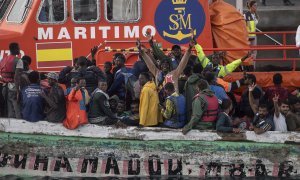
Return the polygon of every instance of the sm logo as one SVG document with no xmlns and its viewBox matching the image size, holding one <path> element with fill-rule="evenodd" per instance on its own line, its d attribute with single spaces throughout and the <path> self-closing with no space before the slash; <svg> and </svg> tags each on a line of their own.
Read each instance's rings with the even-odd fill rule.
<svg viewBox="0 0 300 180">
<path fill-rule="evenodd" d="M 160 35 L 166 40 L 171 43 L 176 44 L 185 44 L 189 42 L 191 34 L 189 30 L 194 29 L 194 34 L 196 38 L 201 34 L 204 28 L 206 17 L 202 6 L 198 0 L 162 0 L 156 10 L 155 17 L 155 22 L 156 28 Z"/>
</svg>

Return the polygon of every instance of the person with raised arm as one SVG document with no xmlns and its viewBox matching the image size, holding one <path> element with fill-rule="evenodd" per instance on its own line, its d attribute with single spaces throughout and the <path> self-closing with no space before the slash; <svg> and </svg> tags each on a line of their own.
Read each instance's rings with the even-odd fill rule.
<svg viewBox="0 0 300 180">
<path fill-rule="evenodd" d="M 247 59 L 251 54 L 252 53 L 249 53 L 240 59 L 238 59 L 224 66 L 222 65 L 220 65 L 221 60 L 220 53 L 214 53 L 212 56 L 212 60 L 211 60 L 208 58 L 206 56 L 201 45 L 197 43 L 195 39 L 194 40 L 195 44 L 195 48 L 197 52 L 198 59 L 202 65 L 203 68 L 205 69 L 209 69 L 215 73 L 217 77 L 224 77 L 229 74 L 231 73 Z"/>
<path fill-rule="evenodd" d="M 171 69 L 171 65 L 167 58 L 161 59 L 160 58 L 161 62 L 160 68 L 157 68 L 155 64 L 152 62 L 156 61 L 150 56 L 146 53 L 146 49 L 145 48 L 141 46 L 141 44 L 139 40 L 137 40 L 137 47 L 139 50 L 141 55 L 145 61 L 146 64 L 149 70 L 155 77 L 156 85 L 159 87 L 164 85 L 164 84 L 169 82 L 174 83 L 175 91 L 179 94 L 178 81 L 180 75 L 183 71 L 188 61 L 191 54 L 191 50 L 194 46 L 194 42 L 195 41 L 191 40 L 188 50 L 185 53 L 180 62 L 177 68 L 173 70 Z M 149 38 L 154 38 L 152 37 L 147 36 L 149 35 L 145 35 Z"/>
<path fill-rule="evenodd" d="M 256 84 L 252 83 L 254 84 L 252 84 L 248 86 L 249 90 L 249 102 L 252 109 L 255 114 L 255 116 L 249 128 L 249 130 L 254 131 L 256 135 L 257 134 L 262 134 L 266 132 L 272 130 L 270 131 L 274 130 L 274 123 L 272 117 L 270 116 L 268 108 L 266 104 L 261 104 L 263 103 L 258 104 L 258 105 L 254 103 L 255 101 L 253 96 L 252 93 L 256 87 Z"/>
</svg>

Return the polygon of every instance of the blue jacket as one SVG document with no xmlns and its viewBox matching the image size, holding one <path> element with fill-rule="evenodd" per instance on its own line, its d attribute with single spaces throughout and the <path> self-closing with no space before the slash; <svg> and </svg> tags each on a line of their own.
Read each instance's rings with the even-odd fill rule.
<svg viewBox="0 0 300 180">
<path fill-rule="evenodd" d="M 126 91 L 125 86 L 125 78 L 124 74 L 127 73 L 131 73 L 131 69 L 124 67 L 123 67 L 117 71 L 115 75 L 113 84 L 111 86 L 108 90 L 107 93 L 108 91 L 109 96 L 116 95 L 120 98 L 120 99 L 125 100 Z"/>
<path fill-rule="evenodd" d="M 36 122 L 45 118 L 44 111 L 44 101 L 40 94 L 43 90 L 41 89 L 40 85 L 36 84 L 30 84 L 30 85 L 23 88 L 21 92 L 22 97 L 22 113 L 23 119 L 24 119 L 31 122 Z"/>
<path fill-rule="evenodd" d="M 168 118 L 165 122 L 164 120 L 164 125 L 168 127 L 175 128 L 182 128 L 186 123 L 186 101 L 184 96 L 182 95 L 178 95 L 180 96 L 170 96 L 166 98 L 170 100 L 174 103 L 174 104 L 176 108 L 176 115 L 175 115 L 169 119 Z"/>
<path fill-rule="evenodd" d="M 220 105 L 221 103 L 224 99 L 228 99 L 228 97 L 225 91 L 222 87 L 215 85 L 210 85 L 210 88 L 214 93 L 217 97 Z"/>
</svg>

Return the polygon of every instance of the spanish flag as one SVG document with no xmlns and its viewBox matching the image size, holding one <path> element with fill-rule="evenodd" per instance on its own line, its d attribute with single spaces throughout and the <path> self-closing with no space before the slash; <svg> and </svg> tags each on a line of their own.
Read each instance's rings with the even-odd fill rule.
<svg viewBox="0 0 300 180">
<path fill-rule="evenodd" d="M 51 43 L 37 43 L 36 46 L 37 64 L 37 68 L 55 68 L 59 67 L 72 66 L 72 61 L 73 57 L 72 52 L 72 42 L 55 42 Z"/>
</svg>

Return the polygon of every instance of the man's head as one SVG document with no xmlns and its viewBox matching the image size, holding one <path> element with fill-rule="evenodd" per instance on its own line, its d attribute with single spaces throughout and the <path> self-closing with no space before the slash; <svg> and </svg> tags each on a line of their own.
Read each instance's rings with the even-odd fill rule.
<svg viewBox="0 0 300 180">
<path fill-rule="evenodd" d="M 30 56 L 25 55 L 20 59 L 23 61 L 24 67 L 24 71 L 28 71 L 29 69 L 29 65 L 30 67 L 31 61 L 32 61 Z"/>
<path fill-rule="evenodd" d="M 204 90 L 209 88 L 209 85 L 207 81 L 206 80 L 200 79 L 198 83 L 197 84 L 197 88 L 198 92 L 200 92 Z"/>
<path fill-rule="evenodd" d="M 193 67 L 193 73 L 200 74 L 202 73 L 203 69 L 202 65 L 199 63 L 197 65 L 196 63 Z"/>
<path fill-rule="evenodd" d="M 136 100 L 132 101 L 131 106 L 130 104 L 130 109 L 132 114 L 139 114 L 139 100 Z"/>
<path fill-rule="evenodd" d="M 149 73 L 147 72 L 142 72 L 139 77 L 139 83 L 141 87 L 145 85 L 147 82 L 151 81 L 151 77 Z"/>
<path fill-rule="evenodd" d="M 87 66 L 87 61 L 86 57 L 82 56 L 78 58 L 77 63 L 78 67 L 82 67 L 80 68 L 85 67 Z"/>
<path fill-rule="evenodd" d="M 268 108 L 266 104 L 259 104 L 258 109 L 258 114 L 260 118 L 264 118 L 268 116 L 267 115 L 269 114 Z"/>
<path fill-rule="evenodd" d="M 51 72 L 46 75 L 48 80 L 48 84 L 52 87 L 52 86 L 56 85 L 57 81 L 58 83 L 58 78 L 59 78 L 58 74 L 54 72 Z"/>
<path fill-rule="evenodd" d="M 119 100 L 120 100 L 118 96 L 116 95 L 112 95 L 114 96 L 110 97 L 109 101 L 110 107 L 112 110 L 116 110 Z"/>
<path fill-rule="evenodd" d="M 25 55 L 20 59 L 24 62 L 22 63 L 27 63 L 25 64 L 29 66 L 31 64 L 32 60 L 30 56 Z"/>
<path fill-rule="evenodd" d="M 223 111 L 227 111 L 230 112 L 232 109 L 232 101 L 229 99 L 225 99 L 222 101 L 221 108 Z"/>
<path fill-rule="evenodd" d="M 160 62 L 160 66 L 161 72 L 162 70 L 165 74 L 171 71 L 171 65 L 168 59 L 161 59 Z"/>
<path fill-rule="evenodd" d="M 73 65 L 76 69 L 78 66 L 77 61 L 78 63 L 78 58 L 74 58 L 73 61 Z"/>
<path fill-rule="evenodd" d="M 290 96 L 289 98 L 290 106 L 291 110 L 295 113 L 300 112 L 300 98 L 296 96 Z"/>
<path fill-rule="evenodd" d="M 98 88 L 104 92 L 108 91 L 107 90 L 107 82 L 106 81 L 101 79 L 101 80 L 98 81 Z"/>
<path fill-rule="evenodd" d="M 286 115 L 287 115 L 290 109 L 289 107 L 289 103 L 288 100 L 284 100 L 280 102 L 279 103 L 279 109 L 281 113 L 281 114 Z"/>
<path fill-rule="evenodd" d="M 125 56 L 121 53 L 115 53 L 112 58 L 112 64 L 115 65 L 116 65 L 116 61 L 115 63 L 116 58 L 120 56 Z"/>
<path fill-rule="evenodd" d="M 169 82 L 165 84 L 164 89 L 167 96 L 171 96 L 175 91 L 175 88 L 173 83 Z"/>
<path fill-rule="evenodd" d="M 81 77 L 77 79 L 76 84 L 79 88 L 84 88 L 86 86 L 86 82 L 85 78 Z"/>
<path fill-rule="evenodd" d="M 104 69 L 105 73 L 107 73 L 111 72 L 112 67 L 112 63 L 108 61 L 104 63 Z"/>
<path fill-rule="evenodd" d="M 75 87 L 77 82 L 77 78 L 72 78 L 70 84 L 71 82 L 71 88 L 74 88 Z"/>
<path fill-rule="evenodd" d="M 18 43 L 12 42 L 14 43 L 10 43 L 9 46 L 10 54 L 13 55 L 19 55 L 20 53 L 20 49 Z"/>
<path fill-rule="evenodd" d="M 214 66 L 215 66 L 219 65 L 221 61 L 223 58 L 223 52 L 216 52 L 213 54 L 212 55 L 211 61 Z"/>
<path fill-rule="evenodd" d="M 28 74 L 28 78 L 31 84 L 37 84 L 39 81 L 39 73 L 36 71 L 32 71 L 32 72 Z"/>
<path fill-rule="evenodd" d="M 180 57 L 182 55 L 181 51 L 181 47 L 178 45 L 173 45 L 172 48 L 172 52 L 171 53 L 176 57 Z"/>
<path fill-rule="evenodd" d="M 123 54 L 119 56 L 115 59 L 115 64 L 117 68 L 120 68 L 124 66 L 125 64 L 126 59 L 124 55 Z"/>
<path fill-rule="evenodd" d="M 208 84 L 213 84 L 215 82 L 216 78 L 215 73 L 213 72 L 206 72 L 205 75 L 205 79 L 207 80 Z"/>
<path fill-rule="evenodd" d="M 122 114 L 125 110 L 125 102 L 121 100 L 120 100 L 117 105 L 116 110 L 117 108 L 117 112 L 119 115 Z"/>
<path fill-rule="evenodd" d="M 273 80 L 274 85 L 281 85 L 282 83 L 282 75 L 280 73 L 276 73 L 275 75 L 274 73 Z"/>
<path fill-rule="evenodd" d="M 252 74 L 247 74 L 245 81 L 245 84 L 248 85 L 256 84 L 256 76 Z"/>
</svg>

